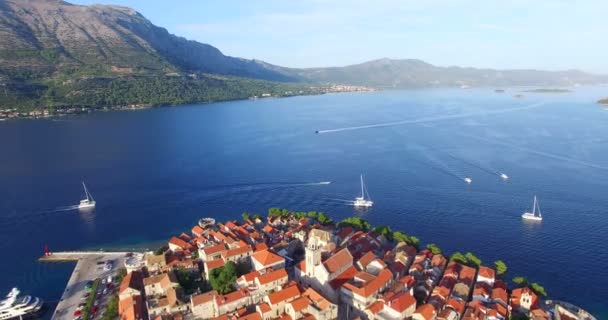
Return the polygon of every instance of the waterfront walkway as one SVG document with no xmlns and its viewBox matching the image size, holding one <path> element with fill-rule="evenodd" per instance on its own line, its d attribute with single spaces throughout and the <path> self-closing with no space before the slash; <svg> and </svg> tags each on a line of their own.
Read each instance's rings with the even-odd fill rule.
<svg viewBox="0 0 608 320">
<path fill-rule="evenodd" d="M 115 275 L 117 269 L 123 267 L 128 252 L 82 251 L 84 252 L 55 252 L 48 256 L 42 256 L 39 260 L 45 262 L 59 262 L 72 261 L 77 262 L 74 270 L 68 282 L 60 300 L 52 316 L 52 320 L 71 320 L 75 318 L 73 314 L 76 310 L 79 304 L 83 302 L 82 298 L 85 293 L 85 286 L 87 282 L 99 278 L 106 278 L 110 275 Z M 114 267 L 110 270 L 104 270 L 103 261 L 112 260 Z"/>
</svg>

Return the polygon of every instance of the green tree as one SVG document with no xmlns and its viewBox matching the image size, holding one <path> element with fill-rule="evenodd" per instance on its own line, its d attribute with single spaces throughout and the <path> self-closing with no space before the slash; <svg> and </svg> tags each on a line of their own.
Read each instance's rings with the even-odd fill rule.
<svg viewBox="0 0 608 320">
<path fill-rule="evenodd" d="M 463 264 L 467 264 L 468 262 L 467 258 L 460 252 L 456 252 L 454 253 L 453 253 L 450 259 L 450 261 L 458 262 L 459 263 Z"/>
<path fill-rule="evenodd" d="M 373 228 L 372 231 L 374 233 L 377 235 L 381 235 L 385 236 L 388 240 L 393 240 L 393 233 L 390 227 L 385 225 L 381 225 L 383 226 L 378 226 Z"/>
<path fill-rule="evenodd" d="M 528 285 L 528 281 L 525 277 L 519 276 L 517 276 L 512 279 L 512 280 L 514 283 L 518 285 L 518 287 L 524 287 Z"/>
<path fill-rule="evenodd" d="M 393 237 L 394 241 L 399 242 L 404 242 L 409 244 L 409 237 L 404 233 L 400 231 L 397 231 L 393 232 Z"/>
<path fill-rule="evenodd" d="M 241 216 L 242 216 L 243 220 L 245 221 L 250 219 L 250 214 L 246 212 L 243 212 Z"/>
<path fill-rule="evenodd" d="M 419 238 L 418 238 L 414 236 L 409 236 L 407 241 L 410 245 L 415 247 L 418 251 L 420 248 L 420 242 Z"/>
<path fill-rule="evenodd" d="M 344 219 L 338 223 L 338 227 L 344 227 L 349 226 L 358 230 L 364 231 L 365 232 L 370 230 L 371 226 L 367 221 L 359 217 L 352 217 Z"/>
<path fill-rule="evenodd" d="M 118 318 L 118 297 L 115 293 L 109 300 L 107 307 L 103 315 L 102 319 L 105 320 L 113 320 L 117 318 Z"/>
<path fill-rule="evenodd" d="M 181 268 L 176 272 L 176 276 L 179 284 L 184 290 L 187 294 L 191 294 L 196 288 L 196 284 L 190 273 L 183 268 Z"/>
<path fill-rule="evenodd" d="M 502 276 L 506 273 L 508 269 L 506 264 L 501 260 L 498 260 L 494 262 L 494 265 L 498 276 Z"/>
<path fill-rule="evenodd" d="M 441 254 L 442 252 L 440 248 L 435 244 L 433 243 L 429 243 L 431 244 L 427 244 L 426 248 L 430 250 L 434 254 Z"/>
<path fill-rule="evenodd" d="M 478 268 L 479 268 L 480 265 L 481 267 L 482 261 L 472 253 L 471 252 L 467 252 L 465 255 L 465 256 L 467 260 L 467 264 L 470 266 Z"/>
<path fill-rule="evenodd" d="M 324 226 L 333 224 L 333 220 L 327 216 L 324 212 L 318 212 L 317 219 L 317 220 L 321 225 L 325 225 Z"/>
<path fill-rule="evenodd" d="M 117 274 L 114 279 L 118 283 L 120 283 L 125 276 L 127 275 L 127 271 L 126 268 L 123 267 L 117 270 Z"/>
<path fill-rule="evenodd" d="M 237 273 L 236 266 L 231 260 L 222 267 L 212 270 L 210 274 L 210 283 L 212 288 L 222 294 L 231 293 L 234 289 L 233 284 L 235 283 L 237 278 Z"/>
<path fill-rule="evenodd" d="M 547 294 L 544 287 L 539 284 L 535 282 L 530 284 L 530 289 L 538 295 L 541 296 L 546 297 L 547 295 Z"/>
</svg>

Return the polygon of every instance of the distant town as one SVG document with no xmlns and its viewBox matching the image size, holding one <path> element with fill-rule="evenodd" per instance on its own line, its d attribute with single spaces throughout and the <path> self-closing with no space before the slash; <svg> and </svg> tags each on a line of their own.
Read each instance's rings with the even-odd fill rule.
<svg viewBox="0 0 608 320">
<path fill-rule="evenodd" d="M 514 277 L 515 287 L 510 288 L 504 276 L 507 270 L 506 262 L 496 260 L 491 267 L 484 265 L 473 253 L 445 255 L 434 243 L 421 248 L 419 239 L 383 226 L 372 228 L 367 221 L 357 217 L 348 218 L 336 223 L 322 212 L 295 212 L 272 207 L 266 217 L 243 213 L 243 220 L 218 223 L 212 218 L 202 218 L 190 231 L 170 238 L 167 244 L 153 252 L 122 255 L 113 261 L 100 260 L 106 270 L 121 261 L 113 279 L 103 280 L 103 286 L 113 290 L 111 282 L 117 283 L 111 298 L 104 298 L 103 310 L 97 310 L 98 302 L 81 303 L 74 313 L 74 317 L 85 320 L 89 318 L 134 320 L 195 319 L 383 319 L 445 320 L 544 319 L 595 319 L 585 311 L 566 302 L 547 300 L 545 289 L 537 283 L 530 283 L 523 277 Z M 73 310 L 56 310 L 54 318 L 67 314 L 69 319 Z M 100 279 L 91 279 L 87 284 L 93 287 L 93 298 Z M 56 254 L 48 253 L 48 259 Z"/>
<path fill-rule="evenodd" d="M 9 119 L 28 118 L 44 118 L 69 115 L 82 114 L 86 114 L 95 111 L 128 110 L 137 110 L 149 108 L 155 106 L 148 104 L 127 104 L 129 105 L 107 106 L 95 108 L 74 106 L 37 109 L 28 111 L 22 110 L 15 108 L 0 108 L 0 121 Z M 248 99 L 272 98 L 287 97 L 303 95 L 315 95 L 333 93 L 358 92 L 372 92 L 377 90 L 370 87 L 332 84 L 321 86 L 311 86 L 305 91 L 285 91 L 280 94 L 262 93 L 258 96 L 252 96 Z"/>
</svg>

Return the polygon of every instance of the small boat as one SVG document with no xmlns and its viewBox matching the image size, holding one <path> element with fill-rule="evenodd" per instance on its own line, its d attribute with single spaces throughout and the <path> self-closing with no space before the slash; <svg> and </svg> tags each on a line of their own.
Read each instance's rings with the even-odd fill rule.
<svg viewBox="0 0 608 320">
<path fill-rule="evenodd" d="M 42 309 L 44 303 L 42 299 L 28 295 L 24 296 L 20 296 L 20 292 L 17 288 L 13 288 L 4 300 L 0 300 L 0 319 L 3 320 L 21 318 L 23 318 L 36 313 Z"/>
<path fill-rule="evenodd" d="M 527 212 L 526 211 L 523 215 L 522 213 L 522 218 L 526 220 L 541 221 L 542 221 L 542 217 L 539 205 L 536 196 L 534 196 L 534 198 L 533 209 L 531 213 Z"/>
<path fill-rule="evenodd" d="M 323 185 L 327 185 L 331 184 L 331 181 L 321 181 L 323 182 L 319 182 L 318 184 Z"/>
<path fill-rule="evenodd" d="M 509 178 L 506 174 L 502 173 L 500 173 L 500 177 L 505 180 L 509 179 Z"/>
<path fill-rule="evenodd" d="M 207 217 L 199 219 L 198 224 L 200 227 L 204 229 L 210 226 L 216 225 L 215 224 L 215 220 L 214 218 Z"/>
<path fill-rule="evenodd" d="M 361 195 L 360 197 L 356 197 L 354 203 L 353 201 L 353 206 L 358 207 L 372 207 L 373 203 L 373 201 L 371 201 L 371 198 L 368 193 L 363 180 L 363 176 L 361 174 L 360 178 L 361 184 Z M 367 194 L 367 198 L 366 200 L 366 196 Z"/>
<path fill-rule="evenodd" d="M 85 194 L 85 199 L 82 199 L 79 204 L 78 207 L 80 209 L 94 208 L 96 204 L 96 203 L 91 194 L 88 190 L 84 182 L 82 182 Z"/>
<path fill-rule="evenodd" d="M 463 179 L 467 184 L 471 184 L 472 183 L 472 179 L 468 177 L 466 177 Z"/>
</svg>

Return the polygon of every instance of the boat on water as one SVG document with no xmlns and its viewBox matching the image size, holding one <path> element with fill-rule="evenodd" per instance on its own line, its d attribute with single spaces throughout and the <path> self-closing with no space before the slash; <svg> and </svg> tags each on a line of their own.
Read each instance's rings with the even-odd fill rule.
<svg viewBox="0 0 608 320">
<path fill-rule="evenodd" d="M 94 208 L 96 204 L 96 203 L 91 194 L 88 190 L 84 182 L 82 182 L 85 194 L 85 199 L 82 199 L 79 204 L 78 207 L 80 209 Z"/>
<path fill-rule="evenodd" d="M 542 221 L 542 217 L 539 205 L 536 196 L 534 196 L 534 198 L 533 209 L 531 213 L 526 211 L 523 215 L 522 213 L 522 218 L 526 220 L 538 221 Z"/>
<path fill-rule="evenodd" d="M 358 207 L 363 207 L 367 208 L 368 207 L 372 207 L 373 203 L 365 185 L 363 180 L 363 176 L 361 174 L 360 178 L 361 186 L 361 195 L 360 197 L 356 197 L 354 203 L 353 201 L 353 206 Z"/>
<path fill-rule="evenodd" d="M 210 226 L 215 225 L 215 220 L 214 218 L 207 217 L 199 219 L 198 224 L 200 227 L 205 229 L 206 228 Z"/>
<path fill-rule="evenodd" d="M 468 184 L 471 184 L 472 183 L 472 179 L 468 177 L 466 177 L 462 180 Z"/>
<path fill-rule="evenodd" d="M 6 297 L 5 299 L 0 301 L 0 320 L 4 320 L 22 318 L 35 314 L 42 309 L 44 303 L 42 299 L 28 295 L 24 296 L 20 296 L 20 292 L 17 288 L 13 288 Z"/>
<path fill-rule="evenodd" d="M 500 173 L 500 177 L 505 180 L 508 180 L 509 179 L 508 175 L 504 174 L 505 173 Z"/>
</svg>

